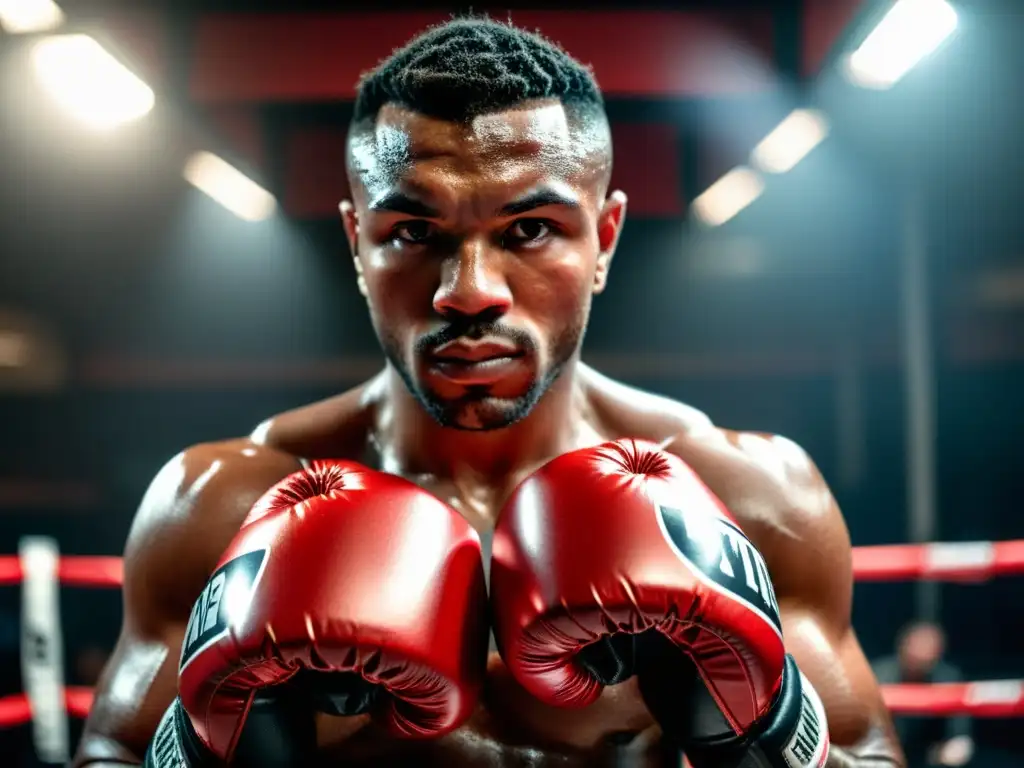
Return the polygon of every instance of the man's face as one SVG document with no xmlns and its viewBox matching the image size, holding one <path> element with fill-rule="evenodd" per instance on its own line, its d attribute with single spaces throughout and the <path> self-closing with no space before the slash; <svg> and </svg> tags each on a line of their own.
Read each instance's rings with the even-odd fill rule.
<svg viewBox="0 0 1024 768">
<path fill-rule="evenodd" d="M 526 416 L 567 365 L 574 363 L 587 323 L 592 295 L 602 289 L 623 215 L 624 199 L 620 194 L 604 199 L 606 167 L 570 129 L 561 103 L 539 102 L 518 109 L 485 115 L 463 124 L 438 120 L 391 105 L 381 110 L 374 139 L 354 147 L 352 154 L 360 183 L 354 185 L 354 203 L 341 206 L 376 332 L 388 359 L 424 408 L 445 426 L 475 430 L 500 429 Z"/>
<path fill-rule="evenodd" d="M 922 625 L 909 632 L 903 640 L 900 650 L 900 656 L 905 675 L 914 678 L 924 677 L 931 671 L 942 657 L 944 650 L 944 639 L 941 632 L 937 628 L 927 625 Z"/>
</svg>

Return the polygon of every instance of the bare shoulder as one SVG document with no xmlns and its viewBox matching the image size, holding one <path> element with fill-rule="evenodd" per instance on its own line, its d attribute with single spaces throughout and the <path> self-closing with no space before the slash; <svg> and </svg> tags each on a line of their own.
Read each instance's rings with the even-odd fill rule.
<svg viewBox="0 0 1024 768">
<path fill-rule="evenodd" d="M 715 429 L 709 416 L 698 409 L 675 400 L 634 387 L 606 376 L 587 366 L 581 366 L 581 373 L 587 393 L 587 401 L 599 430 L 610 438 L 632 437 L 666 445 L 682 435 L 699 434 Z"/>
<path fill-rule="evenodd" d="M 365 449 L 374 393 L 371 382 L 345 393 L 273 416 L 260 424 L 249 437 L 199 444 L 180 452 L 161 469 L 147 491 L 135 519 L 125 553 L 127 579 L 126 589 L 145 591 L 136 602 L 129 597 L 128 604 L 152 605 L 156 601 L 182 596 L 182 605 L 165 606 L 171 612 L 186 611 L 254 503 L 274 484 L 302 467 L 302 459 L 325 458 L 361 458 Z"/>
<path fill-rule="evenodd" d="M 773 506 L 775 515 L 790 516 L 822 512 L 832 500 L 824 479 L 810 455 L 796 442 L 780 435 L 729 429 L 714 425 L 711 429 L 695 434 L 681 435 L 669 448 L 684 458 L 706 469 L 710 481 L 728 490 L 744 493 L 756 493 Z"/>
<path fill-rule="evenodd" d="M 684 459 L 693 459 L 718 470 L 763 475 L 765 480 L 795 481 L 799 484 L 821 482 L 821 477 L 807 453 L 793 441 L 776 435 L 729 429 L 716 425 L 708 414 L 691 405 L 618 382 L 588 367 L 583 367 L 589 402 L 602 428 L 614 437 L 635 437 L 657 442 Z"/>
<path fill-rule="evenodd" d="M 133 523 L 125 550 L 124 613 L 121 636 L 96 691 L 96 700 L 79 747 L 75 765 L 108 764 L 137 764 L 168 705 L 176 694 L 177 660 L 191 608 L 223 553 L 256 501 L 277 482 L 302 468 L 302 458 L 316 458 L 321 450 L 330 456 L 345 457 L 359 426 L 350 393 L 272 418 L 248 437 L 195 445 L 176 455 L 158 472 L 144 496 Z"/>
<path fill-rule="evenodd" d="M 137 602 L 129 598 L 129 603 L 152 605 L 154 601 L 182 596 L 183 605 L 165 606 L 169 609 L 186 611 L 254 503 L 274 484 L 302 467 L 302 459 L 325 458 L 361 458 L 365 447 L 372 389 L 368 384 L 340 395 L 282 413 L 262 422 L 249 437 L 199 444 L 180 452 L 161 469 L 147 491 L 134 521 L 124 556 L 127 575 L 126 589 L 146 591 Z"/>
<path fill-rule="evenodd" d="M 109 764 L 136 764 L 144 752 L 161 717 L 176 693 L 177 660 L 191 607 L 252 505 L 271 486 L 300 467 L 297 459 L 287 453 L 245 438 L 194 445 L 168 461 L 150 484 L 134 519 L 125 551 L 124 612 L 120 638 L 96 691 L 96 698 L 79 747 L 74 765 Z"/>
<path fill-rule="evenodd" d="M 685 461 L 723 502 L 766 559 L 781 597 L 792 595 L 820 602 L 810 591 L 817 585 L 830 593 L 822 599 L 836 607 L 839 616 L 847 608 L 840 590 L 851 574 L 851 549 L 846 525 L 825 480 L 807 452 L 795 442 L 782 436 L 723 428 L 699 410 L 669 398 L 653 395 L 598 375 L 593 380 L 599 393 L 594 399 L 599 421 L 613 437 L 636 437 L 656 442 Z"/>
<path fill-rule="evenodd" d="M 383 397 L 380 376 L 338 395 L 292 409 L 274 416 L 260 424 L 252 434 L 250 439 L 256 444 L 306 458 L 346 458 L 359 459 L 364 455 L 373 425 L 378 404 Z"/>
<path fill-rule="evenodd" d="M 165 464 L 151 483 L 141 503 L 132 526 L 125 552 L 127 606 L 146 605 L 162 615 L 187 614 L 193 600 L 253 504 L 273 484 L 301 467 L 298 460 L 290 454 L 243 438 L 195 445 L 181 452 Z M 171 605 L 158 605 L 169 600 Z"/>
<path fill-rule="evenodd" d="M 686 460 L 723 502 L 765 558 L 780 602 L 813 607 L 824 619 L 824 625 L 841 631 L 849 624 L 852 596 L 852 548 L 846 523 L 824 478 L 807 452 L 793 441 L 782 436 L 716 428 L 713 435 L 691 436 L 668 448 Z"/>
<path fill-rule="evenodd" d="M 745 491 L 756 491 L 766 502 L 774 501 L 785 507 L 813 506 L 819 498 L 801 498 L 805 492 L 820 493 L 825 483 L 809 455 L 793 441 L 777 435 L 727 429 L 715 424 L 707 414 L 691 405 L 635 388 L 588 370 L 592 405 L 602 429 L 613 437 L 635 437 L 655 442 L 689 463 L 713 490 Z"/>
</svg>

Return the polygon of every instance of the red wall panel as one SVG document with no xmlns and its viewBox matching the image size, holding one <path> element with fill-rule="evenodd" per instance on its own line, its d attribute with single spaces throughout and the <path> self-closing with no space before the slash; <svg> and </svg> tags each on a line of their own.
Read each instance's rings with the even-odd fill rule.
<svg viewBox="0 0 1024 768">
<path fill-rule="evenodd" d="M 681 164 L 676 125 L 667 123 L 616 123 L 612 127 L 615 156 L 611 188 L 622 189 L 628 196 L 628 215 L 643 217 L 667 217 L 681 215 L 686 207 L 680 174 Z"/>
<path fill-rule="evenodd" d="M 291 216 L 309 219 L 325 218 L 338 215 L 338 203 L 349 195 L 345 167 L 345 133 L 336 129 L 306 129 L 293 132 L 286 140 L 285 153 L 285 173 L 282 205 Z"/>
<path fill-rule="evenodd" d="M 803 54 L 802 58 L 803 74 L 807 77 L 812 77 L 819 72 L 836 42 L 864 4 L 864 0 L 804 0 L 803 31 Z"/>
<path fill-rule="evenodd" d="M 304 14 L 211 14 L 200 19 L 195 32 L 191 93 L 198 101 L 311 101 L 353 98 L 359 76 L 419 31 L 446 18 L 440 13 L 334 14 Z"/>
<path fill-rule="evenodd" d="M 749 13 L 740 17 L 702 13 L 664 12 L 577 12 L 539 11 L 512 15 L 516 23 L 545 33 L 593 68 L 605 92 L 612 96 L 679 96 L 754 92 L 774 87 L 771 16 L 764 13 Z M 443 20 L 443 15 L 424 13 L 384 14 L 278 15 L 240 15 L 214 14 L 201 18 L 196 31 L 191 86 L 192 97 L 205 102 L 274 101 L 353 99 L 359 75 L 429 25 Z"/>
</svg>

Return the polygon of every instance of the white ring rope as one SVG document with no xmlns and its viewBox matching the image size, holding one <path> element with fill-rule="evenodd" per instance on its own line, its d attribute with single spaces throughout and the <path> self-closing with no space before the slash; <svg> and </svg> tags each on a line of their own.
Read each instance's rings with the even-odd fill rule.
<svg viewBox="0 0 1024 768">
<path fill-rule="evenodd" d="M 32 711 L 33 740 L 38 758 L 45 763 L 65 764 L 69 759 L 69 735 L 64 693 L 63 642 L 60 617 L 58 572 L 59 552 L 55 540 L 42 537 L 27 537 L 20 542 L 19 553 L 23 571 L 21 662 L 24 685 Z"/>
</svg>

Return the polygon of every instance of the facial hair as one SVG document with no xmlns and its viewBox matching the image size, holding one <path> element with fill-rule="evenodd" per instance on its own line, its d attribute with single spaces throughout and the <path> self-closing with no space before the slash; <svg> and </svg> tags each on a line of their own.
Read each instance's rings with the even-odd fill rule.
<svg viewBox="0 0 1024 768">
<path fill-rule="evenodd" d="M 475 322 L 450 323 L 417 339 L 410 356 L 404 355 L 402 343 L 392 335 L 381 336 L 381 345 L 386 357 L 399 375 L 410 393 L 429 415 L 443 427 L 471 431 L 489 431 L 505 428 L 528 416 L 565 369 L 581 345 L 585 331 L 585 321 L 565 328 L 550 341 L 545 368 L 537 373 L 526 392 L 513 398 L 491 396 L 489 385 L 469 386 L 462 396 L 455 398 L 443 398 L 423 386 L 413 374 L 414 363 L 442 345 L 460 338 L 477 339 L 485 337 L 506 340 L 537 359 L 537 345 L 533 337 L 523 331 L 494 322 Z"/>
</svg>

